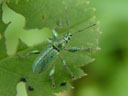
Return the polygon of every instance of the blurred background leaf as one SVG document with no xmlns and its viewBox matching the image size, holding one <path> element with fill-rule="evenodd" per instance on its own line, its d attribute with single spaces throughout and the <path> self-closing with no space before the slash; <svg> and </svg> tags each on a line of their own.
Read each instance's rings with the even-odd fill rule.
<svg viewBox="0 0 128 96">
<path fill-rule="evenodd" d="M 96 53 L 98 54 L 95 55 L 96 59 L 96 62 L 91 64 L 90 64 L 84 68 L 85 70 L 89 75 L 86 77 L 76 82 L 74 82 L 76 87 L 74 91 L 72 96 L 128 96 L 128 90 L 127 92 L 128 86 L 128 77 L 127 73 L 128 67 L 128 43 L 127 45 L 128 40 L 127 35 L 128 37 L 128 14 L 127 9 L 128 11 L 128 5 L 127 7 L 128 1 L 126 0 L 106 0 L 108 1 L 102 0 L 91 0 L 91 2 L 90 4 L 97 9 L 96 13 L 97 18 L 101 21 L 101 30 L 103 33 L 100 39 L 99 43 L 102 50 Z"/>
</svg>

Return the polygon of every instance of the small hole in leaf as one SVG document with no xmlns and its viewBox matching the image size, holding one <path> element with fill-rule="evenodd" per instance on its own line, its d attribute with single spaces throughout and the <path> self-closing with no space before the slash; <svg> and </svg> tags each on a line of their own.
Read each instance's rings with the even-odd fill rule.
<svg viewBox="0 0 128 96">
<path fill-rule="evenodd" d="M 31 91 L 35 91 L 33 90 L 35 89 L 30 86 L 28 86 L 28 90 Z"/>
<path fill-rule="evenodd" d="M 68 84 L 65 82 L 63 82 L 59 85 L 62 86 L 66 86 Z"/>
<path fill-rule="evenodd" d="M 24 77 L 20 79 L 20 81 L 25 82 L 26 82 L 26 79 Z"/>
</svg>

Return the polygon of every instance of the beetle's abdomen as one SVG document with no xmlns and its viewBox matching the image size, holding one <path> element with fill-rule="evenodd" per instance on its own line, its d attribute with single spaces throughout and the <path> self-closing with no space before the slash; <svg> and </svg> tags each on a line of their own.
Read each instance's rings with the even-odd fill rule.
<svg viewBox="0 0 128 96">
<path fill-rule="evenodd" d="M 38 73 L 39 73 L 48 68 L 51 63 L 52 65 L 52 63 L 56 58 L 59 54 L 59 53 L 56 49 L 55 50 L 51 44 L 50 46 L 49 46 L 43 51 L 41 53 L 35 60 L 32 67 L 33 72 Z"/>
</svg>

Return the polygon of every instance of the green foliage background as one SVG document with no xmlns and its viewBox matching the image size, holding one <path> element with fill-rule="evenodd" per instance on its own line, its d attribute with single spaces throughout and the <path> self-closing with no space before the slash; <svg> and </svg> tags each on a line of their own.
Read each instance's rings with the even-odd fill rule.
<svg viewBox="0 0 128 96">
<path fill-rule="evenodd" d="M 128 26 L 127 28 L 128 22 L 128 11 L 127 13 L 128 8 L 127 3 L 128 5 L 128 0 L 90 0 L 91 2 L 91 6 L 96 8 L 96 16 L 100 21 L 101 30 L 103 33 L 100 39 L 100 46 L 102 50 L 98 52 L 97 52 L 95 56 L 96 60 L 94 63 L 90 64 L 84 68 L 85 72 L 89 74 L 89 75 L 74 82 L 75 89 L 68 91 L 67 91 L 62 94 L 58 94 L 58 96 L 128 96 L 128 90 L 127 92 L 128 86 L 128 74 L 127 76 L 128 70 L 128 43 L 127 45 L 128 40 L 127 35 L 128 37 Z M 21 39 L 22 37 L 22 41 L 26 42 L 27 45 L 31 46 L 34 41 L 34 44 L 37 44 L 37 42 L 43 41 L 47 38 L 46 37 L 50 36 L 50 29 L 52 28 L 47 28 L 46 25 L 44 30 L 43 28 L 41 32 L 40 33 L 38 29 L 35 29 L 32 33 L 31 31 L 31 36 L 29 33 L 23 32 L 24 36 L 21 33 L 20 38 Z M 27 28 L 33 28 L 33 25 L 34 26 L 41 28 L 42 25 L 46 23 L 37 22 L 31 23 L 32 21 L 32 15 L 31 18 L 28 18 L 29 23 L 26 25 L 31 25 L 25 28 L 29 29 Z M 2 49 L 0 52 L 0 59 L 4 58 L 8 55 L 3 55 L 6 51 L 3 44 L 4 38 L 2 42 L 0 39 L 0 48 Z M 39 39 L 36 41 L 32 39 L 27 38 L 28 36 L 31 38 L 37 38 L 40 36 L 35 33 L 34 35 L 35 30 L 36 30 L 36 32 L 41 34 L 43 35 L 40 35 L 45 37 L 43 38 Z M 3 33 L 7 25 L 3 24 L 0 18 L 0 29 Z M 10 54 L 15 53 L 15 51 L 11 51 L 17 49 L 15 48 L 10 46 L 8 53 Z M 23 94 L 20 95 L 20 93 L 23 89 L 24 88 L 19 89 L 18 94 L 19 96 L 23 96 Z M 45 34 L 47 35 L 44 36 L 46 29 L 48 33 L 49 31 L 49 35 Z M 23 8 L 21 5 L 21 8 L 16 10 L 22 13 L 22 11 L 19 11 Z M 11 45 L 16 46 L 16 44 L 12 43 L 10 43 Z M 9 5 L 13 8 L 17 6 L 15 4 L 15 6 Z M 16 38 L 15 33 L 11 35 Z M 3 96 L 1 92 L 0 90 L 0 96 Z M 0 87 L 1 85 L 4 82 L 0 82 Z M 11 42 L 16 42 L 16 39 Z M 9 88 L 6 92 L 8 93 L 8 90 L 10 90 Z M 56 23 L 55 20 L 53 25 Z M 13 1 L 15 0 L 11 0 L 9 1 Z M 1 19 L 1 15 L 0 13 L 0 17 Z M 2 86 L 3 88 L 6 86 Z M 38 23 L 35 25 L 33 24 Z M 18 29 L 20 28 L 15 27 Z M 18 87 L 22 87 L 22 84 L 21 86 Z M 72 18 L 72 17 L 73 16 L 69 17 Z M 49 26 L 52 27 L 52 25 Z M 16 36 L 19 37 L 19 36 L 20 35 Z M 12 76 L 9 77 L 12 78 Z M 1 9 L 0 12 L 1 14 Z M 36 20 L 39 21 L 41 20 Z M 0 37 L 1 39 L 1 34 Z"/>
<path fill-rule="evenodd" d="M 84 68 L 83 68 L 87 74 L 89 75 L 85 77 L 78 80 L 74 82 L 75 89 L 68 91 L 65 92 L 61 94 L 58 94 L 58 96 L 128 96 L 128 90 L 127 92 L 128 86 L 128 74 L 127 76 L 128 70 L 128 43 L 127 45 L 128 40 L 127 35 L 128 37 L 128 11 L 127 13 L 128 8 L 127 3 L 128 5 L 128 0 L 90 0 L 91 2 L 91 6 L 96 8 L 96 16 L 100 21 L 101 30 L 103 33 L 101 37 L 100 36 L 100 41 L 99 43 L 102 50 L 96 53 L 94 57 L 97 58 L 95 62 L 88 65 Z M 37 42 L 41 42 L 45 40 L 46 38 L 50 36 L 52 26 L 55 25 L 56 24 L 56 20 L 53 19 L 52 15 L 50 18 L 55 21 L 50 21 L 54 24 L 49 27 L 45 26 L 45 28 L 40 26 L 43 26 L 43 24 L 49 24 L 46 20 L 45 23 L 40 22 L 40 19 L 34 14 L 30 17 L 32 18 L 27 18 L 28 21 L 26 29 L 31 32 L 26 33 L 21 30 L 24 34 L 20 34 L 20 38 L 22 41 L 26 42 L 27 45 L 32 46 L 32 43 L 37 44 Z M 0 59 L 5 57 L 8 55 L 1 55 L 2 54 L 6 52 L 6 51 L 3 44 L 1 43 L 5 40 L 2 39 L 3 41 L 0 40 L 0 47 L 2 50 L 0 51 Z M 25 91 L 23 87 L 22 89 L 23 84 L 19 86 L 18 87 L 19 91 L 18 89 L 19 96 L 23 96 L 23 91 Z M 7 25 L 3 24 L 0 20 L 0 29 L 3 33 Z M 16 48 L 9 46 L 11 47 L 7 49 L 9 54 L 15 53 L 16 52 L 11 50 L 16 50 Z M 8 43 L 8 47 L 10 44 L 14 46 L 18 44 L 15 39 L 11 38 L 10 42 L 15 42 L 15 44 L 13 43 Z M 9 35 L 8 38 L 11 37 L 19 37 L 19 35 L 13 33 L 12 36 Z M 20 8 L 15 11 L 17 11 L 22 14 L 21 8 L 22 9 L 24 9 L 22 5 Z M 38 22 L 36 22 L 32 20 L 33 16 L 38 18 L 36 18 Z M 29 28 L 40 28 L 41 32 L 37 29 L 34 29 L 33 31 Z M 17 6 L 10 5 L 11 8 L 15 9 L 16 7 Z M 58 29 L 58 31 L 65 30 L 67 29 Z M 34 38 L 38 38 L 38 39 L 37 41 L 32 39 Z M 73 16 L 69 16 L 70 20 Z M 1 90 L 0 92 L 0 96 L 4 96 L 2 95 L 1 94 Z M 47 31 L 48 35 L 44 33 Z M 50 87 L 50 80 L 48 83 Z M 63 14 L 61 15 L 64 15 L 64 11 L 62 12 Z M 27 17 L 30 14 L 26 14 Z M 16 27 L 18 31 L 20 29 Z M 0 82 L 0 86 L 2 83 L 4 82 Z M 75 22 L 73 18 L 72 20 L 74 22 Z M 30 23 L 33 21 L 35 23 Z M 38 34 L 36 33 L 40 34 L 42 35 L 36 35 Z M 26 38 L 29 36 L 31 38 Z M 31 9 L 25 8 L 29 10 Z M 63 17 L 65 16 L 61 16 L 59 17 Z M 8 92 L 9 88 L 8 90 L 5 92 Z M 23 49 L 22 46 L 21 49 Z M 12 78 L 12 76 L 9 77 Z M 71 1 L 73 0 L 68 0 Z M 1 9 L 0 12 L 1 14 Z M 40 40 L 39 37 L 41 38 Z M 4 87 L 6 86 L 1 86 Z"/>
<path fill-rule="evenodd" d="M 128 8 L 127 3 L 128 5 L 128 0 L 91 0 L 91 5 L 97 9 L 96 14 L 97 18 L 101 21 L 101 30 L 103 33 L 100 39 L 99 43 L 102 50 L 96 53 L 95 58 L 96 56 L 96 62 L 93 63 L 88 65 L 85 69 L 86 71 L 89 75 L 86 77 L 76 82 L 75 83 L 76 88 L 73 92 L 73 95 L 71 96 L 128 96 L 128 74 L 127 76 L 128 70 L 128 26 L 128 11 L 127 13 Z"/>
</svg>

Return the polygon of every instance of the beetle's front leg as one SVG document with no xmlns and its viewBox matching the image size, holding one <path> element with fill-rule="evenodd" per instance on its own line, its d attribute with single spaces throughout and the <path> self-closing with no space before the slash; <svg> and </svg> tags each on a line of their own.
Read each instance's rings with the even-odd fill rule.
<svg viewBox="0 0 128 96">
<path fill-rule="evenodd" d="M 60 56 L 62 55 L 59 55 L 62 63 L 66 69 L 70 74 L 73 80 L 74 78 L 75 80 L 75 77 L 71 70 L 67 65 L 65 60 Z"/>
<path fill-rule="evenodd" d="M 81 51 L 85 51 L 83 50 L 87 51 L 91 51 L 91 48 L 81 48 L 73 47 L 71 48 L 67 48 L 63 49 L 73 53 L 76 52 Z"/>
<path fill-rule="evenodd" d="M 55 70 L 55 65 L 53 63 L 53 67 L 49 74 L 49 76 L 52 81 L 52 88 L 55 88 L 55 80 L 53 74 L 54 76 Z"/>
<path fill-rule="evenodd" d="M 40 51 L 36 50 L 34 50 L 29 52 L 24 56 L 19 55 L 21 54 L 17 54 L 17 57 L 21 58 L 25 58 L 32 54 L 40 54 Z"/>
<path fill-rule="evenodd" d="M 52 29 L 52 34 L 53 40 L 56 40 L 58 36 L 57 31 L 56 33 L 55 28 Z"/>
<path fill-rule="evenodd" d="M 56 40 L 58 36 L 57 32 L 55 31 L 57 27 L 58 28 L 62 28 L 61 19 L 58 19 L 57 26 L 53 27 L 52 32 L 53 39 Z"/>
</svg>

